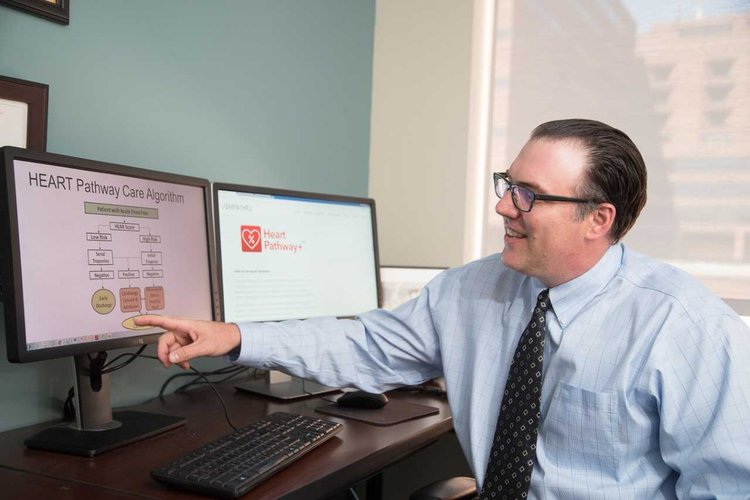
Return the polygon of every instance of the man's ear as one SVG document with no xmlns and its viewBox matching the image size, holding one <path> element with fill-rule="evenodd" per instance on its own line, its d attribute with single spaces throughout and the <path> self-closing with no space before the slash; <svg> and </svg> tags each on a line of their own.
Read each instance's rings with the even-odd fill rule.
<svg viewBox="0 0 750 500">
<path fill-rule="evenodd" d="M 616 214 L 616 208 L 610 203 L 600 203 L 597 208 L 592 211 L 588 216 L 589 226 L 587 236 L 590 239 L 598 239 L 602 237 L 607 237 L 614 223 Z"/>
</svg>

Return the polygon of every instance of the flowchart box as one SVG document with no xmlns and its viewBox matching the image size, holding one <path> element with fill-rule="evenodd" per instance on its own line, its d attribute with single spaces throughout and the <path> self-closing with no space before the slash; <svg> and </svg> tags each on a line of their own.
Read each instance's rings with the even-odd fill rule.
<svg viewBox="0 0 750 500">
<path fill-rule="evenodd" d="M 86 232 L 87 241 L 104 241 L 108 242 L 112 241 L 112 233 L 102 233 Z"/>
<path fill-rule="evenodd" d="M 153 310 L 163 310 L 165 306 L 164 294 L 164 290 L 162 286 L 154 286 L 145 288 L 146 310 L 152 311 Z"/>
<path fill-rule="evenodd" d="M 97 271 L 89 271 L 89 280 L 93 280 L 114 279 L 114 271 L 108 271 L 101 270 Z"/>
<path fill-rule="evenodd" d="M 141 292 L 140 288 L 134 287 L 127 288 L 121 288 L 119 292 L 120 296 L 120 307 L 122 312 L 133 312 L 140 311 L 141 307 Z"/>
<path fill-rule="evenodd" d="M 119 270 L 118 273 L 118 278 L 121 279 L 135 279 L 140 278 L 140 272 L 137 270 Z"/>
<path fill-rule="evenodd" d="M 141 265 L 162 265 L 162 252 L 150 251 L 141 251 Z"/>
<path fill-rule="evenodd" d="M 161 243 L 161 237 L 157 235 L 140 235 L 138 240 L 142 243 Z"/>
<path fill-rule="evenodd" d="M 140 231 L 140 226 L 139 224 L 123 222 L 110 222 L 110 229 L 117 231 Z"/>
<path fill-rule="evenodd" d="M 113 250 L 95 249 L 88 249 L 88 265 L 113 265 Z"/>
</svg>

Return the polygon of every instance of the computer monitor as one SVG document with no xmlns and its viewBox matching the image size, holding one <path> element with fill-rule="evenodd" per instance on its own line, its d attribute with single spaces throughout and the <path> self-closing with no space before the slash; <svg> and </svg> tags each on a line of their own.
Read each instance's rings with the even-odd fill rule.
<svg viewBox="0 0 750 500">
<path fill-rule="evenodd" d="M 304 319 L 319 316 L 350 317 L 379 306 L 378 252 L 375 207 L 373 199 L 331 195 L 220 183 L 213 184 L 221 312 L 222 319 L 229 322 Z M 303 381 L 271 371 L 265 379 L 239 384 L 238 388 L 282 399 L 288 399 L 337 390 L 309 381 Z"/>
<path fill-rule="evenodd" d="M 392 310 L 409 300 L 417 296 L 425 285 L 440 273 L 448 268 L 442 267 L 400 266 L 380 266 L 380 276 L 382 291 L 382 308 Z"/>
<path fill-rule="evenodd" d="M 112 412 L 108 376 L 102 369 L 107 351 L 155 342 L 162 330 L 135 326 L 134 317 L 148 313 L 213 319 L 215 315 L 213 286 L 210 187 L 208 180 L 5 146 L 0 152 L 0 259 L 8 360 L 23 363 L 70 356 L 75 359 L 77 407 L 75 425 L 53 426 L 27 441 L 27 446 L 90 456 L 182 424 L 182 419 L 168 416 L 128 412 Z"/>
</svg>

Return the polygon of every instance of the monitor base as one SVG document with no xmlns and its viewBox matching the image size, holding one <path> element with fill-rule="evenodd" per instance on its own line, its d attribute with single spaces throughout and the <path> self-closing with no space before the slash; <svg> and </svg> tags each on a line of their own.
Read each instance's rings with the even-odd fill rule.
<svg viewBox="0 0 750 500">
<path fill-rule="evenodd" d="M 80 430 L 66 423 L 45 429 L 25 441 L 26 446 L 30 448 L 91 457 L 181 426 L 185 424 L 185 419 L 181 417 L 133 411 L 118 411 L 113 413 L 113 422 L 121 425 L 100 430 Z"/>
<path fill-rule="evenodd" d="M 340 391 L 340 389 L 326 386 L 315 382 L 298 378 L 293 378 L 289 381 L 279 382 L 270 382 L 265 379 L 253 380 L 237 384 L 234 387 L 238 390 L 257 394 L 276 399 L 289 400 L 331 393 Z"/>
</svg>

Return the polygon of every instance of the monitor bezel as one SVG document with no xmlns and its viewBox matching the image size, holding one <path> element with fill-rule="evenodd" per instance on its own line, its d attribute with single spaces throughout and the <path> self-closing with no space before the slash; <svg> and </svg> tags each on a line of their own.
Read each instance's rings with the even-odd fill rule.
<svg viewBox="0 0 750 500">
<path fill-rule="evenodd" d="M 373 241 L 374 259 L 375 266 L 373 270 L 376 282 L 376 308 L 382 307 L 382 290 L 379 272 L 379 250 L 375 199 L 371 198 L 283 189 L 223 182 L 212 182 L 212 189 L 214 224 L 216 271 L 216 278 L 218 289 L 218 305 L 217 312 L 219 319 L 224 320 L 225 316 L 223 293 L 224 288 L 223 279 L 223 270 L 221 258 L 221 248 L 219 206 L 219 199 L 218 192 L 223 190 L 246 193 L 304 198 L 313 200 L 336 201 L 351 203 L 366 204 L 370 206 Z M 351 316 L 338 316 L 338 318 L 351 318 Z M 285 318 L 302 320 L 309 318 Z"/>
<path fill-rule="evenodd" d="M 3 198 L 0 202 L 0 238 L 6 251 L 0 249 L 0 282 L 2 289 L 0 296 L 3 303 L 5 322 L 7 357 L 10 362 L 19 363 L 31 362 L 144 345 L 156 342 L 163 331 L 137 333 L 130 337 L 105 340 L 30 350 L 26 348 L 25 311 L 23 301 L 23 279 L 21 272 L 20 242 L 18 229 L 14 163 L 17 159 L 86 171 L 112 174 L 142 179 L 173 183 L 202 188 L 205 214 L 207 252 L 209 271 L 212 319 L 216 319 L 217 299 L 214 235 L 212 220 L 211 186 L 207 179 L 180 174 L 124 165 L 9 146 L 0 148 L 0 192 Z"/>
</svg>

